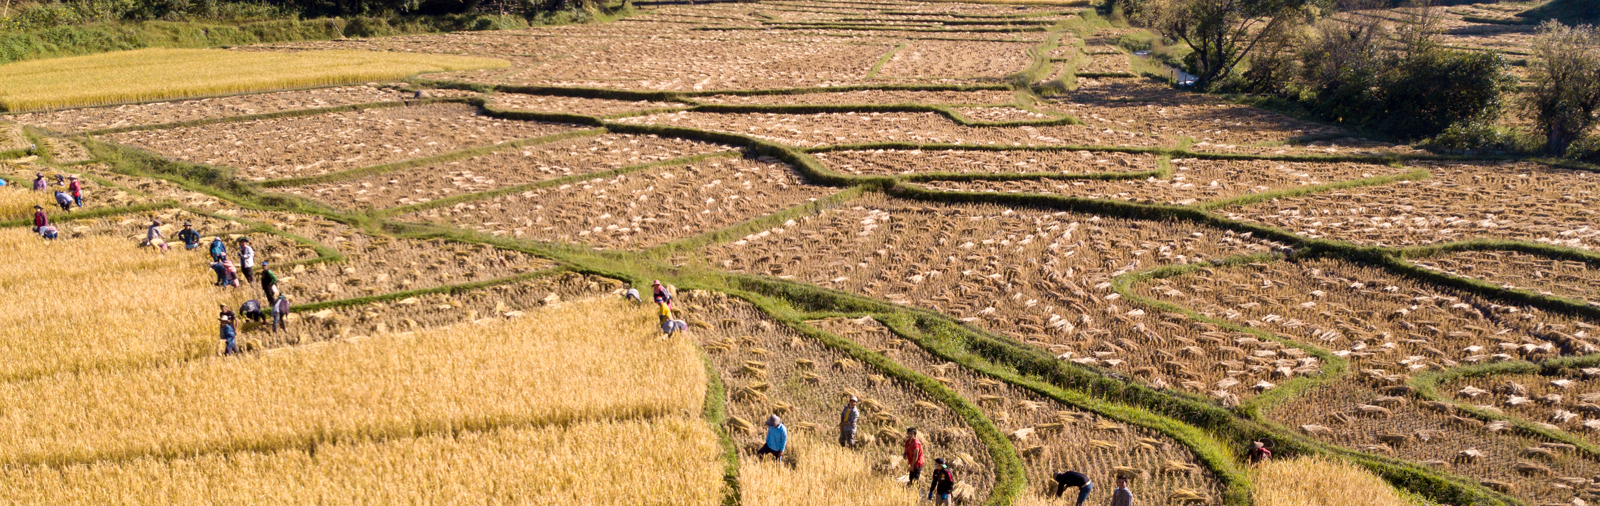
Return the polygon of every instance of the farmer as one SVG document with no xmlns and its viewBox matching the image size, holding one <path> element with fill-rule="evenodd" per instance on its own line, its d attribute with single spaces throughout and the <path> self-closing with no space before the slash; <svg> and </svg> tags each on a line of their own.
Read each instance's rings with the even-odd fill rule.
<svg viewBox="0 0 1600 506">
<path fill-rule="evenodd" d="M 144 245 L 154 247 L 158 247 L 161 245 L 156 241 L 162 241 L 163 236 L 159 229 L 161 222 L 157 219 L 152 219 L 150 223 L 147 227 L 147 236 Z"/>
<path fill-rule="evenodd" d="M 34 232 L 40 232 L 42 228 L 49 225 L 49 221 L 44 211 L 43 207 L 39 205 L 34 205 L 33 228 Z"/>
<path fill-rule="evenodd" d="M 758 459 L 762 456 L 769 454 L 774 455 L 777 461 L 781 463 L 784 450 L 786 449 L 788 434 L 787 428 L 782 424 L 778 415 L 774 414 L 769 416 L 766 423 L 767 428 L 765 445 L 757 452 Z"/>
<path fill-rule="evenodd" d="M 224 268 L 225 274 L 225 285 L 236 288 L 241 286 L 236 266 L 232 262 L 232 261 L 224 257 L 220 262 Z"/>
<path fill-rule="evenodd" d="M 53 225 L 47 225 L 43 227 L 40 227 L 39 232 L 42 238 L 49 240 L 54 240 L 58 238 L 58 229 Z"/>
<path fill-rule="evenodd" d="M 238 353 L 236 342 L 236 337 L 237 333 L 232 319 L 228 317 L 219 318 L 221 322 L 220 334 L 222 339 L 225 343 L 224 355 L 232 355 Z"/>
<path fill-rule="evenodd" d="M 71 176 L 69 185 L 68 186 L 68 191 L 77 207 L 82 208 L 82 188 L 77 176 Z"/>
<path fill-rule="evenodd" d="M 1129 481 L 1126 475 L 1119 474 L 1116 478 L 1117 488 L 1114 490 L 1110 506 L 1132 506 L 1133 496 L 1127 486 Z"/>
<path fill-rule="evenodd" d="M 658 313 L 661 323 L 665 324 L 667 322 L 672 319 L 672 312 L 667 303 L 658 301 Z"/>
<path fill-rule="evenodd" d="M 273 321 L 271 330 L 274 333 L 281 329 L 286 330 L 285 320 L 290 311 L 290 306 L 286 296 L 280 294 L 273 304 L 271 312 Z"/>
<path fill-rule="evenodd" d="M 71 210 L 73 202 L 72 197 L 65 192 L 61 191 L 55 191 L 54 196 L 57 203 L 62 209 L 65 212 Z"/>
<path fill-rule="evenodd" d="M 224 304 L 219 304 L 219 320 L 225 321 L 231 323 L 236 323 L 236 316 L 234 312 Z"/>
<path fill-rule="evenodd" d="M 209 265 L 216 275 L 217 279 L 214 286 L 226 286 L 228 283 L 228 267 L 220 261 L 216 261 Z"/>
<path fill-rule="evenodd" d="M 191 250 L 196 249 L 199 245 L 201 238 L 200 234 L 193 229 L 190 222 L 185 222 L 183 230 L 179 232 L 177 238 L 184 243 L 186 249 Z M 156 225 L 160 222 L 154 222 Z"/>
<path fill-rule="evenodd" d="M 627 289 L 623 295 L 624 299 L 632 302 L 636 304 L 641 303 L 640 295 L 639 291 L 635 288 L 629 287 L 631 288 Z"/>
<path fill-rule="evenodd" d="M 240 269 L 243 274 L 246 281 L 253 284 L 255 280 L 253 274 L 255 263 L 255 251 L 251 245 L 249 238 L 240 238 L 238 242 L 239 245 Z"/>
<path fill-rule="evenodd" d="M 918 432 L 914 426 L 906 430 L 906 437 L 903 444 L 904 456 L 909 466 L 908 487 L 913 486 L 920 477 L 923 468 L 925 464 L 923 443 L 917 438 Z"/>
<path fill-rule="evenodd" d="M 1070 487 L 1076 487 L 1079 489 L 1076 502 L 1076 506 L 1082 506 L 1086 501 L 1093 488 L 1093 483 L 1089 480 L 1087 476 L 1076 471 L 1069 471 L 1061 473 L 1056 473 L 1053 478 L 1057 485 L 1055 497 L 1059 498 L 1063 496 L 1065 490 Z"/>
<path fill-rule="evenodd" d="M 261 282 L 263 291 L 269 300 L 275 300 L 280 296 L 277 285 L 278 281 L 276 274 L 272 272 L 268 266 L 268 262 L 262 262 L 262 271 Z"/>
<path fill-rule="evenodd" d="M 38 191 L 44 191 L 48 188 L 48 184 L 44 176 L 41 171 L 41 173 L 36 173 L 36 177 L 33 182 L 33 190 Z"/>
<path fill-rule="evenodd" d="M 654 280 L 652 285 L 653 289 L 653 301 L 659 304 L 664 304 L 670 307 L 673 303 L 673 297 L 666 289 L 659 280 Z"/>
<path fill-rule="evenodd" d="M 839 439 L 839 445 L 849 448 L 856 447 L 856 437 L 857 423 L 860 417 L 860 412 L 858 406 L 858 397 L 851 395 L 848 400 L 847 404 L 841 413 L 839 428 L 840 432 Z"/>
<path fill-rule="evenodd" d="M 687 330 L 687 324 L 683 320 L 671 319 L 662 322 L 662 328 L 664 335 L 664 337 L 669 338 L 675 333 Z"/>
<path fill-rule="evenodd" d="M 1270 459 L 1272 453 L 1262 441 L 1258 440 L 1252 442 L 1249 446 L 1246 453 L 1248 459 L 1251 464 L 1259 464 Z"/>
<path fill-rule="evenodd" d="M 938 504 L 950 505 L 951 497 L 955 483 L 952 473 L 943 458 L 936 458 L 935 462 L 936 468 L 931 477 L 928 498 Z"/>
<path fill-rule="evenodd" d="M 219 262 L 226 259 L 226 247 L 224 242 L 218 237 L 213 237 L 213 240 L 210 244 L 209 250 L 214 262 Z"/>
<path fill-rule="evenodd" d="M 259 324 L 265 324 L 265 317 L 261 305 L 257 300 L 252 299 L 245 302 L 239 310 L 239 314 L 243 315 L 247 320 L 256 322 Z"/>
</svg>

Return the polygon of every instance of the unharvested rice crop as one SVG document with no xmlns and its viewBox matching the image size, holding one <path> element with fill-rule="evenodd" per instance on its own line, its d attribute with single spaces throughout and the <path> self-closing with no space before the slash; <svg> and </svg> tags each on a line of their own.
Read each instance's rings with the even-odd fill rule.
<svg viewBox="0 0 1600 506">
<path fill-rule="evenodd" d="M 0 107 L 12 112 L 158 100 L 293 88 L 337 85 L 402 78 L 419 73 L 507 66 L 507 61 L 447 55 L 406 54 L 360 51 L 310 51 L 293 53 L 204 49 L 141 49 L 101 54 L 10 63 L 0 67 Z"/>
<path fill-rule="evenodd" d="M 716 266 L 735 271 L 771 275 L 909 305 L 932 309 L 1051 351 L 1061 359 L 1127 372 L 1158 386 L 1179 386 L 1197 392 L 1221 392 L 1223 398 L 1245 397 L 1289 377 L 1316 372 L 1320 367 L 1315 356 L 1274 357 L 1297 362 L 1290 368 L 1243 369 L 1232 377 L 1214 366 L 1221 357 L 1200 347 L 1230 343 L 1230 358 L 1242 361 L 1278 344 L 1236 340 L 1245 337 L 1177 315 L 1150 313 L 1111 290 L 1114 277 L 1167 265 L 1199 262 L 1213 258 L 1271 251 L 1276 245 L 1238 234 L 1173 222 L 1133 221 L 1062 212 L 1047 212 L 986 206 L 928 204 L 871 196 L 706 250 L 705 258 Z"/>
<path fill-rule="evenodd" d="M 749 457 L 741 460 L 739 479 L 742 503 L 749 506 L 809 506 L 817 503 L 819 498 L 826 498 L 827 503 L 860 506 L 909 506 L 920 504 L 919 497 L 926 492 L 926 478 L 917 486 L 909 487 L 882 473 L 875 472 L 864 455 L 827 442 L 827 436 L 816 437 L 803 434 L 791 436 L 791 451 L 798 462 L 794 468 L 766 459 L 759 460 Z M 931 474 L 933 466 L 931 459 L 924 474 Z"/>
<path fill-rule="evenodd" d="M 580 114 L 594 116 L 604 116 L 629 113 L 641 111 L 682 107 L 687 107 L 687 104 L 667 102 L 614 100 L 591 98 L 533 95 L 510 93 L 500 93 L 490 96 L 490 102 L 496 108 L 504 110 Z"/>
<path fill-rule="evenodd" d="M 48 242 L 23 227 L 0 231 L 0 287 L 0 302 L 0 380 L 12 380 L 62 372 L 176 361 L 215 353 L 219 342 L 213 317 L 216 304 L 228 300 L 209 285 L 209 273 L 198 258 L 136 249 L 136 243 L 105 236 Z"/>
<path fill-rule="evenodd" d="M 237 116 L 252 115 L 373 103 L 400 101 L 413 95 L 392 86 L 344 86 L 336 87 L 194 99 L 178 101 L 158 102 L 20 114 L 10 117 L 17 122 L 59 132 L 79 132 L 215 119 Z"/>
<path fill-rule="evenodd" d="M 867 143 L 970 144 L 1091 146 L 1095 145 L 1160 146 L 1170 144 L 1170 140 L 1155 135 L 1073 125 L 1036 127 L 976 127 L 962 126 L 937 113 L 900 113 L 746 114 L 691 112 L 686 111 L 620 119 L 626 123 L 667 125 L 733 133 L 800 147 L 810 147 Z"/>
<path fill-rule="evenodd" d="M 47 137 L 42 139 L 42 143 L 55 163 L 66 164 L 78 163 L 91 160 L 92 156 L 84 146 L 76 142 L 57 137 Z"/>
<path fill-rule="evenodd" d="M 1338 506 L 1359 504 L 1373 506 L 1407 506 L 1413 503 L 1403 498 L 1383 479 L 1350 463 L 1319 457 L 1302 457 L 1293 459 L 1270 461 L 1257 469 L 1255 480 L 1257 487 L 1253 495 L 1254 503 L 1259 506 Z"/>
<path fill-rule="evenodd" d="M 1131 201 L 1139 203 L 1188 205 L 1281 190 L 1285 190 L 1371 177 L 1397 175 L 1408 170 L 1379 164 L 1187 159 L 1175 159 L 1170 162 L 1172 173 L 1171 178 L 1159 178 L 1107 180 L 1032 180 L 1010 181 L 933 182 L 927 185 L 932 189 L 973 192 L 1030 193 Z"/>
<path fill-rule="evenodd" d="M 872 150 L 868 151 L 840 151 L 819 153 L 812 155 L 837 172 L 855 175 L 901 175 L 933 172 L 971 174 L 1031 173 L 1057 174 L 1085 174 L 1119 172 L 1144 172 L 1158 170 L 1155 156 L 1146 154 L 1111 152 L 1023 150 L 1011 151 L 917 150 Z"/>
<path fill-rule="evenodd" d="M 883 66 L 879 77 L 895 79 L 950 79 L 999 78 L 1024 70 L 1031 62 L 1028 51 L 1034 44 L 1028 43 L 953 41 L 937 40 L 916 40 L 897 52 Z"/>
<path fill-rule="evenodd" d="M 26 220 L 30 225 L 34 206 L 44 206 L 55 211 L 53 198 L 45 192 L 38 192 L 23 188 L 21 184 L 9 184 L 4 187 L 0 187 L 0 221 Z"/>
<path fill-rule="evenodd" d="M 917 345 L 894 334 L 876 320 L 867 317 L 855 319 L 836 318 L 808 323 L 854 341 L 949 386 L 975 405 L 1007 435 L 1007 439 L 1023 457 L 1029 483 L 1034 485 L 1015 504 L 1048 504 L 1049 496 L 1037 492 L 1052 480 L 1054 473 L 1069 469 L 1083 472 L 1099 485 L 1114 483 L 1115 473 L 1127 473 L 1134 481 L 1135 504 L 1164 504 L 1174 497 L 1194 497 L 1211 504 L 1220 501 L 1221 484 L 1188 448 L 1156 432 L 1089 413 L 936 358 Z M 1111 485 L 1097 489 L 1109 492 Z M 949 437 L 944 433 L 931 437 Z"/>
<path fill-rule="evenodd" d="M 719 505 L 722 498 L 722 464 L 715 436 L 702 420 L 680 417 L 649 421 L 583 422 L 571 426 L 513 428 L 376 441 L 355 441 L 318 445 L 312 453 L 300 448 L 197 456 L 171 460 L 154 458 L 61 467 L 17 466 L 0 470 L 0 491 L 11 504 L 64 505 L 95 505 L 135 497 L 141 502 L 179 505 L 242 504 L 555 504 L 705 506 Z"/>
<path fill-rule="evenodd" d="M 174 159 L 236 168 L 240 177 L 255 180 L 311 176 L 441 154 L 450 151 L 572 131 L 577 127 L 563 124 L 502 120 L 479 115 L 474 107 L 461 104 L 434 104 L 417 106 L 394 107 L 300 117 L 256 120 L 226 124 L 121 133 L 107 137 L 118 142 L 148 149 Z"/>
<path fill-rule="evenodd" d="M 500 324 L 385 335 L 243 357 L 224 357 L 139 370 L 56 376 L 0 385 L 0 405 L 15 406 L 0 423 L 0 462 L 10 465 L 84 463 L 141 456 L 168 457 L 232 451 L 268 451 L 350 439 L 384 438 L 523 425 L 548 425 L 593 420 L 618 420 L 698 414 L 705 392 L 703 367 L 693 346 L 685 340 L 658 340 L 651 315 L 616 301 L 593 301 L 562 305 Z"/>
<path fill-rule="evenodd" d="M 156 200 L 118 187 L 104 185 L 96 178 L 83 177 L 87 174 L 100 175 L 109 168 L 102 164 L 91 164 L 82 166 L 60 167 L 42 165 L 30 162 L 0 162 L 0 174 L 20 183 L 15 185 L 8 185 L 7 190 L 26 191 L 34 195 L 21 200 L 38 200 L 27 205 L 26 214 L 31 217 L 31 205 L 37 204 L 43 206 L 52 219 L 79 211 L 78 207 L 67 213 L 62 213 L 53 196 L 56 191 L 67 191 L 70 181 L 56 182 L 57 175 L 64 177 L 78 176 L 84 199 L 83 209 L 93 209 L 119 207 L 147 203 Z M 48 188 L 47 192 L 33 192 L 24 189 L 31 189 L 31 182 L 39 172 L 46 176 Z M 26 216 L 7 212 L 4 219 L 18 219 Z M 47 138 L 46 144 L 50 145 L 56 138 Z M 71 227 L 62 226 L 63 230 Z"/>
<path fill-rule="evenodd" d="M 403 215 L 400 220 L 446 223 L 490 234 L 547 241 L 574 242 L 608 248 L 648 247 L 722 228 L 828 195 L 833 189 L 804 184 L 798 172 L 774 159 L 717 158 L 686 165 L 655 167 L 635 173 L 535 190 Z"/>
<path fill-rule="evenodd" d="M 1428 180 L 1328 192 L 1247 206 L 1225 208 L 1224 214 L 1231 218 L 1263 223 L 1314 238 L 1327 238 L 1379 246 L 1408 246 L 1483 238 L 1529 241 L 1586 249 L 1600 248 L 1600 174 L 1588 171 L 1558 169 L 1530 162 L 1416 162 L 1433 174 Z"/>
<path fill-rule="evenodd" d="M 650 135 L 606 134 L 521 147 L 423 167 L 390 172 L 344 181 L 291 188 L 284 191 L 342 207 L 359 209 L 388 208 L 423 203 L 442 198 L 492 190 L 557 178 L 581 175 L 726 150 L 727 146 L 674 138 L 662 138 Z"/>
<path fill-rule="evenodd" d="M 1567 261 L 1513 251 L 1467 251 L 1440 256 L 1413 260 L 1418 265 L 1461 277 L 1478 279 L 1508 288 L 1534 291 L 1546 295 L 1584 301 L 1592 305 L 1600 304 L 1600 272 L 1583 262 Z"/>
<path fill-rule="evenodd" d="M 695 101 L 709 104 L 770 105 L 844 105 L 867 104 L 921 104 L 934 105 L 949 104 L 972 105 L 995 105 L 1012 103 L 1015 99 L 1013 92 L 1009 90 L 961 91 L 912 91 L 890 90 L 862 90 L 856 91 L 827 92 L 796 94 L 720 95 L 694 98 Z"/>
</svg>

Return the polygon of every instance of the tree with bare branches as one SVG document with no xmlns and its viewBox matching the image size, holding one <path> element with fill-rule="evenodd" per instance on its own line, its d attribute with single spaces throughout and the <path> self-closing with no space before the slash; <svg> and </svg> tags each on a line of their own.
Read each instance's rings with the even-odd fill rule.
<svg viewBox="0 0 1600 506">
<path fill-rule="evenodd" d="M 1238 66 L 1266 41 L 1281 37 L 1315 19 L 1319 11 L 1312 0 L 1151 0 L 1145 4 L 1142 15 L 1143 23 L 1167 38 L 1184 41 L 1193 51 L 1190 64 L 1197 78 L 1196 87 L 1206 89 L 1232 76 Z"/>
</svg>

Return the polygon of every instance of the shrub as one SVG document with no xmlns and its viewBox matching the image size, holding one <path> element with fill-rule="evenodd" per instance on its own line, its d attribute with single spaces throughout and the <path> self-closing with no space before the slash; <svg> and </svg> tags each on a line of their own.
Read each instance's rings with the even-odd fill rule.
<svg viewBox="0 0 1600 506">
<path fill-rule="evenodd" d="M 1566 157 L 1573 160 L 1583 162 L 1595 164 L 1600 164 L 1600 135 L 1592 135 L 1571 144 L 1566 151 Z"/>
<path fill-rule="evenodd" d="M 1542 24 L 1534 45 L 1538 58 L 1531 63 L 1530 76 L 1534 84 L 1533 89 L 1527 94 L 1523 105 L 1536 119 L 1536 129 L 1546 137 L 1546 150 L 1553 155 L 1566 153 L 1570 145 L 1582 138 L 1585 132 L 1600 121 L 1600 55 L 1600 30 L 1588 25 L 1572 28 L 1553 21 Z"/>
<path fill-rule="evenodd" d="M 1511 128 L 1495 126 L 1485 121 L 1465 121 L 1451 125 L 1437 136 L 1425 142 L 1422 147 L 1432 150 L 1455 153 L 1526 153 L 1539 149 L 1541 143 L 1524 132 Z"/>
<path fill-rule="evenodd" d="M 395 30 L 385 19 L 372 17 L 359 16 L 350 18 L 345 28 L 344 35 L 347 37 L 357 37 L 361 38 L 385 36 L 394 34 Z"/>
</svg>

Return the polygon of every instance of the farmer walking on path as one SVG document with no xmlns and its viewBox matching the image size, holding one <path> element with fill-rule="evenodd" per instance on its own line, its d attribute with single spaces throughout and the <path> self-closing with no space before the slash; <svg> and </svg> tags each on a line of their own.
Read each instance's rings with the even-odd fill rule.
<svg viewBox="0 0 1600 506">
<path fill-rule="evenodd" d="M 922 470 L 925 464 L 924 449 L 923 443 L 917 438 L 918 432 L 914 426 L 906 430 L 906 437 L 904 441 L 903 448 L 904 457 L 908 463 L 909 467 L 909 472 L 907 486 L 909 487 L 914 486 L 917 481 L 920 477 Z"/>
<path fill-rule="evenodd" d="M 286 296 L 280 294 L 272 306 L 272 326 L 271 331 L 275 333 L 280 330 L 286 330 L 285 320 L 290 311 L 290 306 Z"/>
<path fill-rule="evenodd" d="M 177 238 L 185 244 L 185 249 L 190 250 L 196 249 L 199 245 L 201 238 L 200 234 L 193 229 L 190 222 L 185 222 L 183 230 L 178 233 Z M 154 225 L 159 225 L 159 222 L 153 220 Z"/>
<path fill-rule="evenodd" d="M 71 176 L 69 185 L 68 186 L 68 192 L 72 198 L 77 207 L 81 208 L 83 200 L 82 197 L 82 188 L 77 176 Z"/>
<path fill-rule="evenodd" d="M 251 245 L 249 238 L 240 238 L 238 242 L 239 244 L 240 269 L 247 283 L 254 283 L 255 281 L 253 274 L 255 263 L 255 251 Z"/>
<path fill-rule="evenodd" d="M 776 459 L 779 463 L 783 463 L 782 456 L 786 448 L 788 435 L 787 428 L 782 424 L 780 419 L 776 414 L 770 415 L 766 423 L 767 428 L 765 445 L 757 452 L 758 459 L 763 456 L 769 454 L 774 455 Z"/>
<path fill-rule="evenodd" d="M 261 277 L 261 282 L 262 288 L 268 300 L 276 300 L 280 295 L 278 287 L 278 277 L 270 269 L 267 262 L 262 262 L 262 267 L 263 271 Z"/>
<path fill-rule="evenodd" d="M 951 497 L 955 483 L 952 473 L 943 458 L 936 458 L 935 463 L 935 469 L 932 475 L 928 496 L 935 504 L 952 505 Z"/>
<path fill-rule="evenodd" d="M 1093 489 L 1093 483 L 1089 480 L 1087 476 L 1076 471 L 1069 471 L 1061 473 L 1054 474 L 1054 480 L 1057 484 L 1055 497 L 1059 498 L 1063 496 L 1065 490 L 1070 487 L 1076 487 L 1079 489 L 1077 499 L 1075 505 L 1080 506 L 1084 505 L 1089 495 Z"/>
<path fill-rule="evenodd" d="M 1127 476 L 1119 474 L 1116 479 L 1117 488 L 1114 490 L 1110 506 L 1132 506 L 1133 496 L 1127 486 L 1129 481 Z"/>
<path fill-rule="evenodd" d="M 854 396 L 850 396 L 845 407 L 842 412 L 839 427 L 840 432 L 839 439 L 839 444 L 847 448 L 854 448 L 856 445 L 856 438 L 857 424 L 860 417 L 860 412 L 858 406 L 858 398 Z"/>
<path fill-rule="evenodd" d="M 226 246 L 220 237 L 213 237 L 213 241 L 210 243 L 209 250 L 210 253 L 214 262 L 219 262 L 226 259 Z"/>
</svg>

